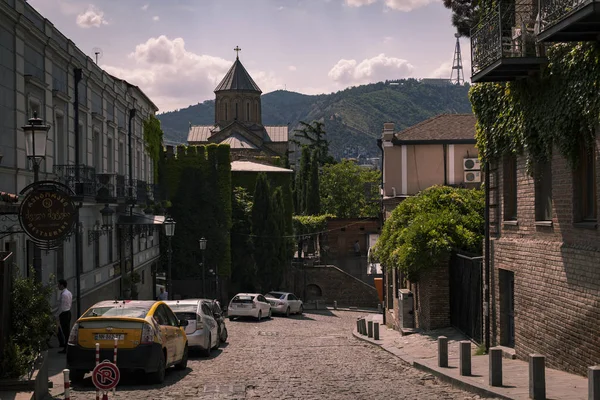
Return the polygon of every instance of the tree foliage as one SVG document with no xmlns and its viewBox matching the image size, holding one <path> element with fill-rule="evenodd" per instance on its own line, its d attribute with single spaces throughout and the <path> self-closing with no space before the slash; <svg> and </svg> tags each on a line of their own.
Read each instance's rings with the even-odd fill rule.
<svg viewBox="0 0 600 400">
<path fill-rule="evenodd" d="M 295 214 L 306 214 L 307 202 L 308 181 L 310 174 L 310 163 L 311 155 L 310 150 L 306 145 L 302 149 L 301 157 L 299 166 L 295 180 Z"/>
<path fill-rule="evenodd" d="M 474 27 L 479 20 L 480 16 L 479 7 L 480 0 L 444 0 L 443 2 L 444 6 L 452 11 L 452 25 L 457 28 L 458 34 L 464 37 L 469 37 L 471 28 Z"/>
<path fill-rule="evenodd" d="M 256 277 L 257 271 L 254 259 L 254 250 L 253 241 L 251 236 L 252 232 L 251 217 L 253 204 L 252 197 L 248 191 L 240 186 L 233 189 L 232 208 L 232 221 L 231 238 L 232 260 L 232 283 L 238 292 L 256 292 Z"/>
<path fill-rule="evenodd" d="M 18 378 L 29 372 L 41 351 L 47 348 L 47 341 L 56 331 L 56 320 L 52 313 L 51 306 L 49 300 L 53 292 L 51 287 L 43 285 L 34 278 L 35 274 L 32 269 L 29 277 L 15 276 L 10 299 L 10 338 L 5 344 L 5 350 L 0 360 L 0 378 Z"/>
<path fill-rule="evenodd" d="M 421 272 L 449 261 L 451 253 L 456 250 L 460 250 L 481 255 L 484 230 L 484 192 L 480 189 L 462 189 L 443 186 L 434 186 L 423 191 L 417 195 L 409 198 L 400 203 L 385 222 L 382 233 L 375 246 L 375 254 L 385 268 L 395 268 L 404 272 L 411 281 L 418 281 Z"/>
<path fill-rule="evenodd" d="M 161 128 L 161 121 L 153 115 L 150 115 L 148 119 L 143 121 L 143 134 L 147 152 L 153 163 L 154 182 L 158 182 L 158 166 L 161 158 L 163 146 L 163 131 Z"/>
<path fill-rule="evenodd" d="M 329 155 L 329 143 L 325 138 L 326 133 L 324 129 L 324 123 L 319 121 L 314 121 L 310 124 L 303 121 L 299 121 L 301 128 L 295 130 L 296 136 L 301 138 L 301 140 L 291 139 L 290 141 L 303 148 L 308 147 L 311 153 L 315 154 L 320 166 L 336 161 Z"/>
<path fill-rule="evenodd" d="M 319 170 L 319 155 L 317 151 L 313 151 L 308 170 L 308 176 L 306 190 L 306 206 L 305 213 L 308 215 L 316 215 L 320 214 L 320 193 Z"/>
<path fill-rule="evenodd" d="M 324 166 L 320 181 L 321 201 L 321 211 L 325 214 L 332 214 L 339 218 L 375 217 L 379 215 L 380 206 L 378 190 L 381 180 L 381 175 L 379 171 L 362 168 L 352 161 L 344 160 L 337 164 Z"/>
</svg>

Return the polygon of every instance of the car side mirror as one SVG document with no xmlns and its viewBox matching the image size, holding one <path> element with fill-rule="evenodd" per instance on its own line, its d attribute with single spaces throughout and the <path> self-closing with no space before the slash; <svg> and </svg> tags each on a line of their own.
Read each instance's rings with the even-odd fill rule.
<svg viewBox="0 0 600 400">
<path fill-rule="evenodd" d="M 187 320 L 180 320 L 179 323 L 179 327 L 187 327 L 189 323 Z"/>
</svg>

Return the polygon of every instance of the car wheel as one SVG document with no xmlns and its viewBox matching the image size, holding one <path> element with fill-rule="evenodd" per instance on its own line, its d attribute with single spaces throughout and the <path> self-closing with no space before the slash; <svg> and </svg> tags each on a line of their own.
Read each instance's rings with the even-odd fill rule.
<svg viewBox="0 0 600 400">
<path fill-rule="evenodd" d="M 299 311 L 298 314 L 301 315 L 303 314 L 303 305 L 300 305 Z"/>
<path fill-rule="evenodd" d="M 290 307 L 287 307 L 285 315 L 287 317 L 291 316 L 290 315 Z"/>
<path fill-rule="evenodd" d="M 178 370 L 183 370 L 187 368 L 188 356 L 188 346 L 186 342 L 185 346 L 184 351 L 182 358 L 179 363 L 175 365 L 175 368 Z"/>
<path fill-rule="evenodd" d="M 69 377 L 71 382 L 77 383 L 83 381 L 85 375 L 85 371 L 83 370 L 72 370 L 70 371 L 70 375 Z"/>
<path fill-rule="evenodd" d="M 159 363 L 158 370 L 154 372 L 147 375 L 148 379 L 150 383 L 161 384 L 163 383 L 165 379 L 166 367 L 166 361 L 164 352 L 161 351 L 159 358 Z"/>
<path fill-rule="evenodd" d="M 226 327 L 224 325 L 221 332 L 221 341 L 222 343 L 226 343 L 228 338 L 228 332 Z"/>
<path fill-rule="evenodd" d="M 208 344 L 207 348 L 203 349 L 203 356 L 208 357 L 210 357 L 211 352 L 212 348 L 212 338 L 210 332 L 209 334 L 208 340 Z"/>
<path fill-rule="evenodd" d="M 262 317 L 262 310 L 259 310 L 257 318 L 258 321 L 261 321 Z"/>
<path fill-rule="evenodd" d="M 233 316 L 228 316 L 229 320 L 232 321 L 233 321 L 235 317 Z"/>
</svg>

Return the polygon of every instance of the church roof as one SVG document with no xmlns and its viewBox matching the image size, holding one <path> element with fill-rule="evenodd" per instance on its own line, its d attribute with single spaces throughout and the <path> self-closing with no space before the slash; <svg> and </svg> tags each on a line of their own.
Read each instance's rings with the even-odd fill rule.
<svg viewBox="0 0 600 400">
<path fill-rule="evenodd" d="M 256 146 L 249 141 L 240 134 L 234 133 L 222 141 L 220 144 L 227 144 L 233 149 L 256 149 Z"/>
<path fill-rule="evenodd" d="M 293 173 L 293 170 L 285 168 L 277 167 L 276 166 L 263 164 L 250 161 L 243 161 L 241 160 L 237 161 L 231 161 L 231 172 L 272 172 Z"/>
<path fill-rule="evenodd" d="M 208 142 L 208 139 L 219 130 L 218 126 L 210 125 L 212 126 L 191 126 L 187 138 L 188 143 L 195 143 Z M 267 142 L 287 142 L 289 138 L 288 130 L 288 126 L 264 126 L 268 138 Z"/>
<path fill-rule="evenodd" d="M 237 57 L 234 63 L 221 82 L 215 89 L 214 92 L 233 90 L 262 92 Z"/>
</svg>

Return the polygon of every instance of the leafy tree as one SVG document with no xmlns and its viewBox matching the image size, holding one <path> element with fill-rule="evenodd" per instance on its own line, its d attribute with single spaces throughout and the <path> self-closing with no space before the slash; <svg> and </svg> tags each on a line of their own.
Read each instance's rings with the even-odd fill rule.
<svg viewBox="0 0 600 400">
<path fill-rule="evenodd" d="M 308 171 L 307 183 L 306 192 L 306 215 L 318 215 L 320 212 L 320 199 L 319 176 L 319 166 L 318 153 L 317 151 L 313 151 Z"/>
<path fill-rule="evenodd" d="M 464 37 L 470 37 L 470 30 L 479 21 L 480 9 L 480 0 L 443 0 L 444 6 L 452 11 L 452 25 L 457 28 L 458 34 Z"/>
<path fill-rule="evenodd" d="M 324 166 L 320 181 L 321 201 L 321 211 L 326 214 L 332 214 L 339 218 L 377 217 L 380 209 L 377 192 L 381 179 L 380 171 L 362 168 L 352 161 L 344 160 L 337 164 Z"/>
<path fill-rule="evenodd" d="M 385 223 L 382 233 L 375 246 L 375 254 L 386 268 L 396 268 L 404 272 L 411 281 L 417 281 L 422 271 L 436 267 L 448 261 L 452 252 L 457 249 L 481 255 L 484 230 L 484 192 L 480 189 L 461 189 L 444 186 L 433 186 L 416 195 L 405 200 L 397 206 Z"/>
<path fill-rule="evenodd" d="M 320 165 L 324 165 L 328 163 L 332 163 L 336 161 L 329 155 L 329 142 L 325 139 L 324 122 L 314 121 L 310 124 L 303 121 L 299 121 L 301 128 L 294 130 L 303 141 L 299 141 L 293 138 L 291 141 L 301 147 L 308 147 L 312 152 L 316 152 L 318 161 Z"/>
<path fill-rule="evenodd" d="M 253 242 L 251 237 L 252 231 L 251 219 L 253 203 L 251 196 L 246 189 L 239 187 L 233 188 L 232 209 L 232 222 L 231 237 L 232 259 L 232 284 L 236 286 L 238 292 L 252 292 L 256 291 L 256 277 L 257 271 L 253 253 L 254 251 Z"/>
</svg>

